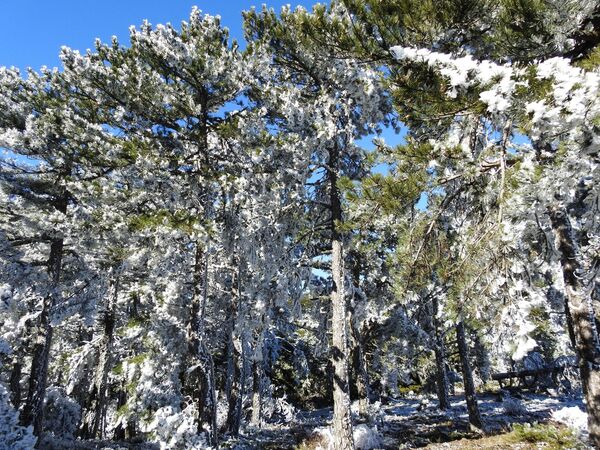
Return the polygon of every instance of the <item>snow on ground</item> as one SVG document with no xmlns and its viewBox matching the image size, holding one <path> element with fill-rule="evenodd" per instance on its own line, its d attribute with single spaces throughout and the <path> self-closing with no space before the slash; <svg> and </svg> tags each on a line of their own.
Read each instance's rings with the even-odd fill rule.
<svg viewBox="0 0 600 450">
<path fill-rule="evenodd" d="M 469 430 L 466 404 L 462 396 L 451 396 L 451 410 L 443 412 L 437 409 L 437 402 L 434 396 L 415 397 L 411 398 L 391 400 L 384 404 L 375 404 L 373 419 L 368 425 L 355 416 L 355 439 L 359 449 L 390 449 L 423 447 L 433 443 L 445 442 L 462 438 L 473 438 L 478 436 Z M 505 392 L 500 394 L 488 394 L 479 396 L 480 408 L 488 430 L 493 433 L 500 433 L 508 431 L 513 423 L 527 423 L 555 421 L 580 429 L 585 423 L 586 417 L 581 399 L 564 396 L 552 396 L 537 394 L 513 393 L 512 396 Z M 245 435 L 239 438 L 232 447 L 238 449 L 293 449 L 303 442 L 313 444 L 303 447 L 312 450 L 317 448 L 328 449 L 330 439 L 331 409 L 325 408 L 312 411 L 299 411 L 296 415 L 297 422 L 293 424 L 266 425 L 260 430 L 246 430 Z"/>
<path fill-rule="evenodd" d="M 353 435 L 355 446 L 357 450 L 372 450 L 381 448 L 382 444 L 381 436 L 379 434 L 376 426 L 370 427 L 365 424 L 357 424 L 353 430 Z M 315 450 L 333 450 L 333 436 L 331 427 L 316 428 L 314 432 L 320 436 L 319 444 L 316 446 Z"/>
<path fill-rule="evenodd" d="M 558 410 L 552 412 L 552 419 L 556 421 L 564 424 L 580 433 L 584 434 L 588 429 L 587 419 L 587 415 L 582 409 L 577 406 L 570 407 L 564 407 Z"/>
</svg>

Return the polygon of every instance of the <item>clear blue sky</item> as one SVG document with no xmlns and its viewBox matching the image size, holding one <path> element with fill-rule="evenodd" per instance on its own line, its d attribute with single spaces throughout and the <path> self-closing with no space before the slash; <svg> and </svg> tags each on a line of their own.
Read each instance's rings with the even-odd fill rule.
<svg viewBox="0 0 600 450">
<path fill-rule="evenodd" d="M 318 1 L 306 0 L 195 0 L 4 0 L 0 0 L 2 8 L 0 16 L 0 66 L 15 66 L 21 69 L 28 67 L 38 69 L 43 65 L 51 67 L 59 65 L 58 55 L 60 47 L 64 45 L 83 51 L 93 46 L 96 37 L 108 42 L 112 35 L 117 35 L 122 42 L 127 42 L 129 25 L 140 25 L 145 18 L 154 24 L 170 22 L 175 25 L 188 18 L 193 5 L 198 6 L 203 12 L 221 16 L 223 25 L 229 28 L 232 36 L 242 41 L 241 12 L 253 6 L 260 8 L 263 2 L 279 11 L 281 6 L 289 3 L 293 6 L 302 5 L 308 8 Z"/>
</svg>

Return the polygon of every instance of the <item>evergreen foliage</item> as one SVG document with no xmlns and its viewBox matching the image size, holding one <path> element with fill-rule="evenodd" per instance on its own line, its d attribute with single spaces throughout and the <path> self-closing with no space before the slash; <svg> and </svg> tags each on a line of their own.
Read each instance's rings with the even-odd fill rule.
<svg viewBox="0 0 600 450">
<path fill-rule="evenodd" d="M 478 410 L 477 394 L 490 383 L 491 372 L 539 368 L 575 359 L 587 405 L 590 444 L 600 446 L 600 222 L 600 127 L 599 8 L 594 1 L 484 0 L 336 0 L 313 8 L 253 9 L 243 13 L 247 48 L 242 51 L 218 20 L 195 9 L 181 26 L 144 24 L 130 29 L 130 44 L 98 42 L 85 54 L 63 47 L 61 69 L 21 72 L 0 67 L 0 365 L 0 448 L 55 448 L 112 441 L 156 443 L 162 448 L 215 448 L 274 423 L 295 421 L 297 410 L 333 406 L 331 444 L 335 450 L 354 449 L 356 437 L 381 442 L 365 424 L 352 428 L 357 416 L 375 421 L 374 403 L 415 391 L 436 393 L 440 409 L 450 409 L 449 392 L 461 380 L 472 428 L 485 432 L 488 426 Z M 517 429 L 513 435 L 529 441 L 553 428 Z M 403 134 L 402 144 L 391 146 L 380 136 L 385 128 Z M 565 443 L 571 435 L 558 433 L 553 439 Z M 372 151 L 360 146 L 365 139 L 373 139 Z"/>
</svg>

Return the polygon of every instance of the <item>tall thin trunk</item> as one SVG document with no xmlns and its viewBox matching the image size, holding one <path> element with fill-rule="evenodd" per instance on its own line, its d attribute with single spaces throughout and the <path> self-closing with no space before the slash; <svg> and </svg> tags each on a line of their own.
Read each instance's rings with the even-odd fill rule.
<svg viewBox="0 0 600 450">
<path fill-rule="evenodd" d="M 252 363 L 252 407 L 251 424 L 260 428 L 262 420 L 262 391 L 261 387 L 262 383 L 262 374 L 261 361 L 254 360 Z"/>
<path fill-rule="evenodd" d="M 216 386 L 214 363 L 212 356 L 208 352 L 204 352 L 209 355 L 209 382 L 208 391 L 211 410 L 209 415 L 211 427 L 211 444 L 218 450 L 219 446 L 217 423 L 217 409 Z"/>
<path fill-rule="evenodd" d="M 370 384 L 367 367 L 367 362 L 361 332 L 358 324 L 355 320 L 355 308 L 360 299 L 360 295 L 354 295 L 354 306 L 350 308 L 350 312 L 348 320 L 350 327 L 352 346 L 351 359 L 352 371 L 351 371 L 356 390 L 359 409 L 359 415 L 363 418 L 368 418 L 369 414 L 369 408 L 370 388 Z M 358 292 L 360 288 L 361 265 L 360 256 L 357 252 L 352 252 L 352 276 L 355 292 Z"/>
<path fill-rule="evenodd" d="M 196 421 L 196 426 L 199 433 L 204 432 L 204 424 L 207 424 L 210 430 L 208 437 L 211 445 L 218 447 L 218 431 L 214 425 L 216 421 L 216 405 L 214 388 L 214 370 L 212 356 L 206 346 L 203 339 L 204 328 L 203 323 L 208 291 L 208 252 L 201 243 L 196 241 L 193 271 L 193 293 L 186 332 L 187 348 L 182 365 L 182 389 L 184 393 L 191 396 L 197 404 L 198 414 Z"/>
<path fill-rule="evenodd" d="M 39 318 L 39 332 L 34 343 L 29 383 L 28 395 L 23 410 L 22 420 L 25 424 L 33 426 L 33 432 L 37 436 L 39 443 L 43 427 L 43 404 L 47 385 L 47 381 L 50 349 L 53 335 L 53 328 L 50 323 L 50 312 L 53 302 L 52 300 L 53 296 L 49 295 L 43 301 L 42 311 Z"/>
<path fill-rule="evenodd" d="M 204 424 L 208 424 L 210 431 L 208 435 L 210 445 L 217 449 L 219 448 L 217 422 L 217 407 L 214 368 L 214 361 L 203 339 L 200 342 L 199 359 L 202 370 L 202 376 L 199 387 L 201 394 L 198 398 L 199 413 L 198 416 L 199 418 L 198 425 Z"/>
<path fill-rule="evenodd" d="M 51 323 L 51 312 L 57 301 L 62 265 L 64 242 L 63 237 L 56 237 L 51 240 L 48 264 L 48 270 L 51 280 L 49 292 L 45 297 L 42 303 L 42 308 L 38 321 L 38 333 L 35 340 L 32 352 L 32 358 L 27 399 L 23 407 L 22 422 L 27 425 L 32 425 L 34 434 L 38 437 L 36 447 L 40 445 L 43 428 L 43 407 L 47 385 L 49 361 L 53 335 L 53 327 Z M 55 202 L 55 207 L 59 212 L 66 214 L 68 202 L 68 195 L 64 192 Z"/>
<path fill-rule="evenodd" d="M 197 397 L 199 411 L 197 424 L 199 433 L 203 428 L 203 424 L 208 424 L 210 431 L 208 436 L 210 445 L 218 449 L 217 410 L 215 374 L 213 357 L 205 343 L 204 328 L 204 319 L 208 293 L 208 248 L 204 249 L 196 241 L 196 252 L 194 272 L 194 299 L 192 304 L 188 329 L 188 357 L 195 358 L 198 362 L 198 368 L 200 380 Z M 199 152 L 205 165 L 209 167 L 208 134 L 209 111 L 208 104 L 210 91 L 201 85 L 197 100 L 201 107 L 201 114 L 199 124 Z M 205 207 L 210 205 L 210 200 L 199 197 Z"/>
<path fill-rule="evenodd" d="M 119 390 L 117 393 L 117 401 L 116 410 L 119 411 L 127 402 L 127 393 L 125 379 L 123 379 Z M 126 435 L 126 428 L 120 420 L 119 423 L 115 428 L 114 431 L 113 439 L 117 441 L 125 439 Z"/>
<path fill-rule="evenodd" d="M 133 439 L 137 437 L 137 422 L 135 416 L 130 416 L 126 422 L 120 421 L 116 428 L 114 430 L 113 440 L 120 440 Z M 127 309 L 127 321 L 139 319 L 140 315 L 140 303 L 141 301 L 139 293 L 133 292 L 130 296 L 126 311 Z M 121 377 L 120 386 L 116 394 L 117 399 L 116 410 L 118 411 L 127 405 L 128 400 L 127 381 L 126 377 Z"/>
<path fill-rule="evenodd" d="M 444 410 L 448 409 L 450 407 L 449 396 L 449 387 L 448 374 L 446 368 L 446 352 L 443 337 L 438 334 L 435 337 L 435 347 L 434 349 L 436 365 L 436 380 L 437 394 L 439 406 L 439 409 Z"/>
<path fill-rule="evenodd" d="M 251 424 L 260 428 L 262 424 L 264 387 L 265 372 L 264 359 L 264 352 L 265 330 L 269 316 L 269 312 L 262 314 L 260 326 L 256 333 L 256 337 L 253 350 L 254 352 L 252 363 L 252 409 Z"/>
<path fill-rule="evenodd" d="M 244 380 L 243 375 L 243 343 L 240 342 L 238 321 L 240 297 L 241 293 L 239 287 L 239 265 L 234 257 L 234 266 L 229 316 L 230 325 L 228 347 L 228 357 L 226 391 L 228 404 L 228 411 L 226 423 L 226 430 L 234 436 L 238 436 L 241 423 L 242 385 Z"/>
<path fill-rule="evenodd" d="M 570 310 L 568 298 L 565 297 L 564 308 L 565 315 L 566 319 L 566 324 L 570 342 L 572 347 L 573 351 L 577 353 L 577 341 L 573 321 L 573 317 Z"/>
<path fill-rule="evenodd" d="M 11 394 L 11 402 L 14 408 L 17 409 L 19 408 L 21 400 L 21 390 L 20 383 L 22 371 L 22 364 L 17 358 L 13 363 L 11 372 L 9 385 Z"/>
<path fill-rule="evenodd" d="M 589 440 L 593 446 L 600 449 L 600 347 L 593 308 L 591 298 L 586 294 L 582 280 L 582 267 L 575 238 L 566 210 L 559 207 L 549 208 L 549 213 L 560 256 L 565 288 L 566 311 L 570 314 L 575 345 L 586 402 L 588 417 Z"/>
<path fill-rule="evenodd" d="M 367 363 L 365 355 L 360 331 L 356 325 L 351 322 L 351 329 L 353 346 L 352 357 L 352 371 L 356 387 L 359 410 L 359 415 L 363 418 L 368 418 L 369 414 L 368 410 L 370 393 L 368 370 L 367 369 Z"/>
<path fill-rule="evenodd" d="M 97 364 L 92 391 L 92 406 L 86 421 L 86 426 L 90 437 L 94 437 L 103 438 L 105 430 L 105 420 L 108 403 L 107 390 L 108 375 L 113 357 L 112 352 L 114 341 L 115 315 L 115 311 L 119 290 L 119 276 L 117 273 L 112 284 L 113 292 L 113 296 L 108 298 L 103 320 L 103 333 L 100 344 L 98 366 Z"/>
<path fill-rule="evenodd" d="M 333 415 L 333 450 L 353 450 L 354 448 L 348 377 L 348 361 L 346 307 L 346 301 L 344 289 L 344 277 L 342 237 L 338 228 L 343 219 L 342 214 L 340 194 L 337 184 L 338 179 L 339 149 L 336 144 L 330 151 L 328 174 L 330 183 L 332 254 L 331 266 L 332 270 L 333 286 L 331 294 L 332 312 L 332 342 L 331 357 L 334 370 L 333 385 L 334 410 Z"/>
<path fill-rule="evenodd" d="M 186 334 L 187 348 L 183 358 L 182 367 L 182 391 L 191 397 L 197 402 L 199 411 L 196 421 L 197 432 L 202 432 L 202 412 L 201 410 L 204 405 L 203 391 L 204 385 L 202 374 L 203 368 L 199 365 L 200 335 L 201 331 L 200 326 L 200 313 L 203 291 L 205 264 L 205 258 L 203 246 L 199 242 L 195 242 L 195 246 L 193 270 L 192 283 L 193 281 L 193 291 L 186 330 Z"/>
<path fill-rule="evenodd" d="M 478 430 L 484 430 L 484 424 L 480 413 L 472 375 L 471 365 L 469 359 L 469 354 L 465 336 L 465 331 L 463 322 L 462 321 L 456 324 L 456 328 L 457 342 L 461 364 L 464 388 L 470 424 Z"/>
<path fill-rule="evenodd" d="M 432 320 L 434 339 L 434 349 L 436 365 L 436 383 L 439 406 L 440 410 L 445 410 L 450 407 L 449 396 L 449 387 L 448 374 L 446 368 L 446 352 L 444 338 L 438 318 L 439 306 L 437 297 L 432 298 Z"/>
<path fill-rule="evenodd" d="M 473 335 L 473 344 L 476 362 L 476 366 L 482 381 L 485 383 L 490 380 L 491 375 L 490 372 L 490 367 L 489 352 L 481 338 L 478 332 Z"/>
</svg>

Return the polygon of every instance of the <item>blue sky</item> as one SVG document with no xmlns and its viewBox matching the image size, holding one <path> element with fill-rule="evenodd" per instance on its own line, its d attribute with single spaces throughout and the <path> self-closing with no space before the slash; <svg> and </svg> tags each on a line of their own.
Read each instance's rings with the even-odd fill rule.
<svg viewBox="0 0 600 450">
<path fill-rule="evenodd" d="M 21 69 L 28 67 L 38 69 L 44 65 L 51 67 L 59 65 L 58 55 L 60 47 L 64 45 L 83 51 L 93 46 L 96 37 L 108 42 L 113 34 L 126 43 L 129 25 L 139 25 L 146 18 L 153 24 L 170 22 L 176 25 L 188 18 L 193 5 L 198 6 L 203 12 L 221 16 L 223 25 L 229 28 L 233 37 L 242 40 L 241 12 L 254 5 L 258 8 L 264 3 L 278 10 L 285 4 L 302 5 L 308 8 L 315 2 L 307 0 L 217 0 L 104 0 L 100 1 L 84 0 L 2 0 L 2 12 L 0 16 L 0 66 L 15 66 Z"/>
</svg>

